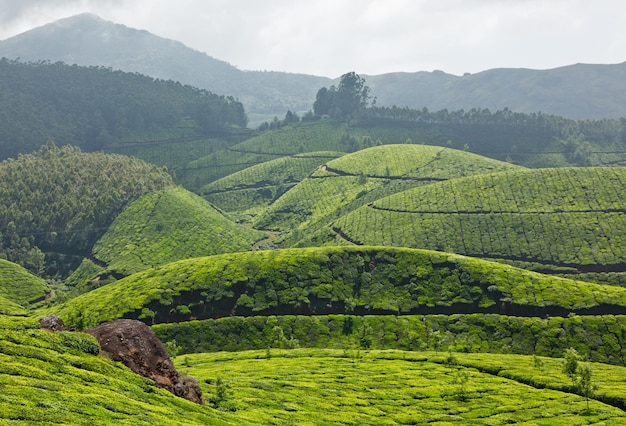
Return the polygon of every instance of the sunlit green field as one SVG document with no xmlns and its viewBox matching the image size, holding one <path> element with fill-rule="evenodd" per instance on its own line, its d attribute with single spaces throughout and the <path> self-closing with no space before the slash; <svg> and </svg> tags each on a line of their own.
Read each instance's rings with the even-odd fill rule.
<svg viewBox="0 0 626 426">
<path fill-rule="evenodd" d="M 569 380 L 561 371 L 562 360 L 543 358 L 539 361 L 531 356 L 454 354 L 425 352 L 296 349 L 292 350 L 270 349 L 266 351 L 256 351 L 184 355 L 175 359 L 178 368 L 198 378 L 210 403 L 225 411 L 234 411 L 242 421 L 271 425 L 316 425 L 329 424 L 346 425 L 455 424 L 496 425 L 509 424 L 550 425 L 626 424 L 626 412 L 593 399 L 588 407 L 585 398 L 563 390 L 569 389 Z M 626 391 L 625 368 L 593 364 L 595 381 L 600 386 L 595 393 L 601 397 Z"/>
</svg>

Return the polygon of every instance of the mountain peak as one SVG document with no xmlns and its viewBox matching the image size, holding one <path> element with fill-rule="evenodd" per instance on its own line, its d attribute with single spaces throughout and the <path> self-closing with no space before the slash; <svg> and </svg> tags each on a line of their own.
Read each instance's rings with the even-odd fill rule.
<svg viewBox="0 0 626 426">
<path fill-rule="evenodd" d="M 83 13 L 78 14 L 65 18 L 63 18 L 53 22 L 54 23 L 58 23 L 70 21 L 97 21 L 101 22 L 106 21 L 99 16 L 93 13 L 89 12 L 85 12 Z"/>
</svg>

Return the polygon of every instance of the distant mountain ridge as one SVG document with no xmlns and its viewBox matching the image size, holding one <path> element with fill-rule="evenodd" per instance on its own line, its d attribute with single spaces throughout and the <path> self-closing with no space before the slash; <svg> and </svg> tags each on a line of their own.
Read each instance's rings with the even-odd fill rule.
<svg viewBox="0 0 626 426">
<path fill-rule="evenodd" d="M 156 78 L 177 81 L 204 89 L 220 95 L 233 96 L 245 104 L 246 110 L 256 112 L 286 112 L 286 108 L 297 110 L 309 109 L 319 88 L 329 83 L 328 78 L 297 74 L 249 71 L 242 71 L 229 64 L 187 47 L 180 42 L 159 37 L 146 31 L 129 28 L 123 25 L 104 20 L 93 14 L 85 13 L 52 22 L 0 42 L 0 56 L 23 61 L 49 60 L 53 62 L 61 61 L 69 64 L 102 66 L 129 72 L 136 72 Z"/>
<path fill-rule="evenodd" d="M 336 84 L 336 80 L 325 77 L 277 72 L 242 71 L 229 64 L 187 47 L 179 42 L 158 37 L 146 31 L 133 29 L 104 20 L 92 14 L 81 14 L 47 24 L 0 42 L 0 56 L 25 61 L 49 60 L 81 65 L 96 65 L 145 74 L 157 78 L 174 80 L 212 91 L 217 94 L 233 96 L 241 101 L 249 113 L 284 114 L 287 110 L 300 111 L 310 110 L 318 89 Z M 406 73 L 393 73 L 364 77 L 379 105 L 450 110 L 484 108 L 495 110 L 507 108 L 520 112 L 542 112 L 577 119 L 626 117 L 626 62 L 613 65 L 578 64 L 547 70 L 513 69 L 494 69 L 458 77 L 441 71 Z"/>
</svg>

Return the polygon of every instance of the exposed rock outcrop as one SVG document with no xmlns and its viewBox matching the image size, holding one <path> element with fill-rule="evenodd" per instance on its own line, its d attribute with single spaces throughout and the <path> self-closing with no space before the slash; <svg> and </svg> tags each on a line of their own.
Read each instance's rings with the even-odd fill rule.
<svg viewBox="0 0 626 426">
<path fill-rule="evenodd" d="M 39 320 L 40 326 L 41 324 L 42 329 L 50 331 L 66 331 L 67 329 L 64 323 L 60 317 L 54 314 L 52 314 L 44 317 Z"/>
<path fill-rule="evenodd" d="M 105 323 L 86 331 L 98 340 L 103 351 L 107 352 L 114 361 L 120 361 L 133 371 L 143 376 L 154 380 L 157 386 L 168 390 L 174 394 L 200 404 L 205 404 L 200 387 L 195 379 L 182 377 L 174 366 L 166 350 L 165 346 L 148 326 L 137 320 L 117 320 Z"/>
</svg>

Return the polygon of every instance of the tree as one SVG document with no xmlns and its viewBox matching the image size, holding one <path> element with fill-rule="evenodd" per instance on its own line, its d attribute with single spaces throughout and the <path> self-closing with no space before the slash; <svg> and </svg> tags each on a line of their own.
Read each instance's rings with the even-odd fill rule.
<svg viewBox="0 0 626 426">
<path fill-rule="evenodd" d="M 317 92 L 316 99 L 313 106 L 314 113 L 318 116 L 327 115 L 337 118 L 350 118 L 356 116 L 367 108 L 370 89 L 365 83 L 364 79 L 354 72 L 350 72 L 342 75 L 338 87 L 332 86 L 328 88 L 323 87 Z"/>
<path fill-rule="evenodd" d="M 563 367 L 563 371 L 572 381 L 572 385 L 575 391 L 586 399 L 587 407 L 587 411 L 589 411 L 589 399 L 593 397 L 594 393 L 598 386 L 592 381 L 592 370 L 590 366 L 586 364 L 579 364 L 580 356 L 576 350 L 572 348 L 568 348 L 565 353 L 565 359 Z"/>
<path fill-rule="evenodd" d="M 577 351 L 573 348 L 568 348 L 565 353 L 563 371 L 572 381 L 574 386 L 576 382 L 577 373 L 578 369 L 578 363 L 580 356 Z"/>
<path fill-rule="evenodd" d="M 331 115 L 331 109 L 333 108 L 336 89 L 333 85 L 330 89 L 323 87 L 317 92 L 316 99 L 313 105 L 313 110 L 316 116 Z"/>
<path fill-rule="evenodd" d="M 293 113 L 292 111 L 288 110 L 283 121 L 286 124 L 297 122 L 301 121 L 300 120 L 299 115 L 298 117 L 297 113 Z"/>
<path fill-rule="evenodd" d="M 593 398 L 595 390 L 597 389 L 597 384 L 593 383 L 592 378 L 592 370 L 590 366 L 586 364 L 584 364 L 578 367 L 578 374 L 577 389 L 580 394 L 585 397 L 587 406 L 587 411 L 589 411 L 589 399 Z"/>
<path fill-rule="evenodd" d="M 337 90 L 336 102 L 336 106 L 340 112 L 341 116 L 344 118 L 353 116 L 366 108 L 369 97 L 369 87 L 365 83 L 364 79 L 354 72 L 350 72 L 342 76 Z"/>
</svg>

